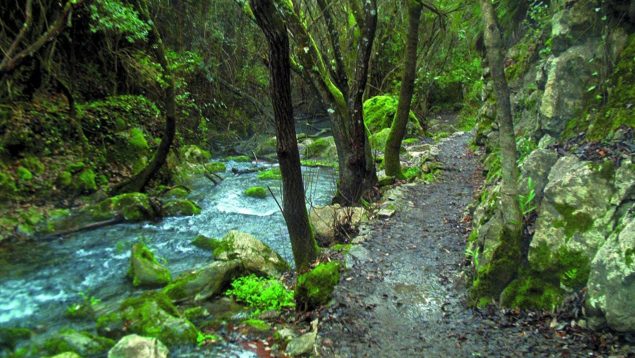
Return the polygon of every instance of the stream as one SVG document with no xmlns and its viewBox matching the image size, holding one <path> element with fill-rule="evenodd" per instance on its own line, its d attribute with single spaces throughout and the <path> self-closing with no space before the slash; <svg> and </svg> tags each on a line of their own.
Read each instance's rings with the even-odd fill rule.
<svg viewBox="0 0 635 358">
<path fill-rule="evenodd" d="M 210 237 L 221 237 L 231 229 L 250 233 L 273 248 L 289 262 L 293 262 L 290 244 L 285 224 L 275 200 L 270 196 L 265 199 L 257 199 L 244 196 L 242 191 L 254 185 L 269 185 L 280 202 L 280 181 L 260 181 L 254 172 L 235 176 L 231 172 L 232 167 L 242 169 L 252 167 L 252 163 L 237 163 L 229 160 L 223 182 L 216 186 L 203 176 L 194 178 L 189 186 L 192 190 L 189 198 L 201 205 L 202 213 L 196 216 L 166 218 L 158 222 L 146 222 L 131 224 L 121 224 L 75 234 L 51 241 L 25 244 L 0 252 L 0 327 L 27 327 L 46 336 L 62 327 L 71 326 L 78 329 L 91 327 L 65 318 L 64 313 L 69 304 L 82 301 L 82 295 L 93 296 L 104 302 L 121 299 L 142 291 L 133 287 L 125 276 L 128 269 L 131 245 L 142 237 L 157 255 L 167 260 L 167 266 L 175 277 L 182 273 L 210 262 L 210 253 L 191 245 L 192 238 L 200 234 Z M 329 204 L 335 190 L 336 176 L 333 170 L 328 168 L 303 168 L 308 206 Z"/>
</svg>

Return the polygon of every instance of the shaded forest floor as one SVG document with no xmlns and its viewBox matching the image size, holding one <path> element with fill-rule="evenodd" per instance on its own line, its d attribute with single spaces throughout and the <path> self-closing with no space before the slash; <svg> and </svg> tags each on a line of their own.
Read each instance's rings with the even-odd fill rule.
<svg viewBox="0 0 635 358">
<path fill-rule="evenodd" d="M 593 356 L 613 354 L 628 356 L 628 347 L 620 346 L 616 337 L 609 333 L 596 333 L 583 330 L 568 320 L 561 324 L 563 318 L 547 313 L 491 310 L 480 311 L 467 309 L 465 246 L 468 224 L 463 222 L 464 211 L 481 181 L 478 159 L 468 148 L 471 135 L 458 133 L 440 142 L 440 157 L 444 170 L 438 181 L 432 184 L 421 183 L 405 185 L 399 189 L 405 202 L 393 217 L 368 224 L 365 241 L 351 249 L 347 261 L 348 269 L 334 295 L 335 304 L 322 313 L 319 348 L 323 356 L 347 357 L 496 356 Z"/>
</svg>

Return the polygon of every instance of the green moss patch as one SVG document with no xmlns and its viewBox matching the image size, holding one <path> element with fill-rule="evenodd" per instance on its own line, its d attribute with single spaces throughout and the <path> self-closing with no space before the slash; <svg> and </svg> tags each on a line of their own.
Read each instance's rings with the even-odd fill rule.
<svg viewBox="0 0 635 358">
<path fill-rule="evenodd" d="M 543 310 L 554 311 L 560 302 L 563 291 L 558 287 L 533 276 L 525 276 L 515 280 L 507 286 L 501 295 L 501 305 L 514 308 L 531 308 Z"/>
<path fill-rule="evenodd" d="M 316 308 L 329 302 L 335 287 L 339 282 L 340 276 L 340 263 L 336 261 L 325 263 L 321 263 L 310 271 L 298 277 L 295 293 L 297 305 L 304 310 L 308 310 Z"/>
<path fill-rule="evenodd" d="M 281 171 L 280 173 L 280 168 L 276 167 L 277 168 L 271 168 L 267 170 L 262 171 L 257 174 L 257 178 L 261 180 L 281 180 L 282 178 Z"/>
<path fill-rule="evenodd" d="M 233 281 L 230 289 L 226 291 L 226 295 L 230 296 L 240 302 L 244 303 L 254 310 L 252 315 L 256 316 L 265 311 L 279 311 L 283 309 L 295 307 L 293 291 L 288 290 L 281 282 L 275 279 L 259 277 L 253 274 L 247 276 L 241 277 Z"/>
<path fill-rule="evenodd" d="M 373 97 L 365 101 L 363 105 L 364 119 L 366 126 L 371 133 L 376 133 L 383 129 L 386 129 L 391 127 L 393 120 L 397 111 L 398 102 L 398 98 L 394 96 L 384 95 Z M 409 121 L 413 123 L 418 127 L 419 127 L 418 121 L 415 114 L 411 111 L 409 115 Z"/>
<path fill-rule="evenodd" d="M 191 216 L 200 214 L 202 209 L 194 202 L 190 200 L 186 199 L 175 199 L 167 202 L 163 204 L 161 212 L 163 216 Z"/>
<path fill-rule="evenodd" d="M 211 162 L 213 163 L 209 163 L 205 164 L 205 168 L 208 173 L 221 173 L 226 171 L 226 166 L 224 163 L 220 162 Z"/>
<path fill-rule="evenodd" d="M 244 195 L 255 198 L 258 198 L 263 199 L 267 197 L 268 193 L 267 189 L 265 187 L 259 186 L 255 186 L 249 188 L 244 191 Z"/>
</svg>

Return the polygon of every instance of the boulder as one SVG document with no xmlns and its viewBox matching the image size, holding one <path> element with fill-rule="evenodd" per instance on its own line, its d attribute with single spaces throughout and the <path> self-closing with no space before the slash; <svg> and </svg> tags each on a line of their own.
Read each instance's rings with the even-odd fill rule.
<svg viewBox="0 0 635 358">
<path fill-rule="evenodd" d="M 98 317 L 96 326 L 99 333 L 111 338 L 119 338 L 132 333 L 147 337 L 157 338 L 169 346 L 195 343 L 197 338 L 198 330 L 189 320 L 183 318 L 167 296 L 161 293 L 152 292 L 138 297 L 134 297 L 126 300 L 121 304 L 118 310 Z"/>
<path fill-rule="evenodd" d="M 566 0 L 562 11 L 557 11 L 552 20 L 551 32 L 552 44 L 552 52 L 559 53 L 570 47 L 581 43 L 589 38 L 599 34 L 602 27 L 596 25 L 602 15 L 596 10 L 601 8 L 601 4 L 596 0 Z"/>
<path fill-rule="evenodd" d="M 317 328 L 318 324 L 318 319 L 311 321 L 311 331 L 300 336 L 296 337 L 290 336 L 291 339 L 287 345 L 285 352 L 287 355 L 292 357 L 311 354 L 314 350 L 318 332 Z"/>
<path fill-rule="evenodd" d="M 588 291 L 586 306 L 590 325 L 594 328 L 600 328 L 607 325 L 612 329 L 620 332 L 635 333 L 635 277 L 635 205 L 631 204 L 627 214 L 619 221 L 615 231 L 610 236 L 598 252 L 591 264 L 591 270 L 588 283 Z"/>
<path fill-rule="evenodd" d="M 600 164 L 581 161 L 573 156 L 566 156 L 558 160 L 551 170 L 544 191 L 544 196 L 536 223 L 536 230 L 530 245 L 529 260 L 533 268 L 539 271 L 548 270 L 551 265 L 562 266 L 562 262 L 558 263 L 554 261 L 558 257 L 563 258 L 563 250 L 570 254 L 578 253 L 588 261 L 592 260 L 610 232 L 615 206 L 611 204 L 615 191 L 613 184 L 614 171 L 612 162 L 608 161 Z M 557 251 L 562 254 L 556 255 Z"/>
<path fill-rule="evenodd" d="M 548 176 L 552 166 L 554 165 L 558 158 L 558 156 L 555 150 L 547 149 L 538 149 L 531 152 L 524 161 L 521 167 L 522 178 L 523 178 L 519 189 L 521 193 L 528 193 L 528 178 L 531 178 L 534 185 L 535 197 L 533 204 L 539 206 L 543 196 L 543 192 L 546 185 Z"/>
<path fill-rule="evenodd" d="M 108 358 L 167 358 L 169 353 L 168 348 L 159 340 L 155 338 L 150 338 L 144 337 L 134 334 L 128 335 L 120 339 L 117 343 L 108 353 Z"/>
<path fill-rule="evenodd" d="M 232 280 L 244 272 L 240 260 L 231 260 L 229 261 L 216 261 L 204 267 L 191 272 L 186 273 L 180 276 L 164 289 L 165 294 L 173 300 L 178 301 L 185 301 L 189 300 L 196 301 L 201 301 L 213 296 L 221 293 L 225 287 L 227 287 Z"/>
<path fill-rule="evenodd" d="M 304 159 L 311 159 L 332 160 L 337 157 L 337 151 L 334 138 L 331 136 L 327 136 L 329 137 L 324 137 L 312 139 L 307 139 L 303 141 L 303 145 L 304 149 L 301 153 Z"/>
<path fill-rule="evenodd" d="M 127 193 L 108 198 L 88 208 L 87 211 L 93 221 L 100 221 L 109 220 L 121 216 L 124 220 L 133 222 L 156 218 L 156 213 L 150 202 L 149 198 L 146 194 L 140 193 Z"/>
<path fill-rule="evenodd" d="M 344 226 L 349 227 L 357 227 L 361 222 L 367 218 L 367 214 L 366 210 L 360 207 L 342 207 L 338 204 L 319 207 L 313 207 L 310 212 L 310 221 L 314 229 L 316 239 L 322 246 L 326 246 L 335 241 L 338 228 Z"/>
<path fill-rule="evenodd" d="M 137 243 L 132 246 L 130 264 L 128 275 L 132 280 L 134 286 L 153 287 L 162 287 L 171 281 L 171 275 L 168 269 L 159 263 L 159 262 L 150 249 L 144 243 Z"/>
<path fill-rule="evenodd" d="M 281 256 L 268 246 L 251 235 L 246 233 L 232 230 L 214 244 L 212 252 L 215 258 L 222 261 L 238 260 L 246 272 L 262 274 L 274 277 L 279 277 L 290 269 L 289 265 Z"/>
<path fill-rule="evenodd" d="M 42 350 L 52 355 L 69 352 L 74 352 L 81 356 L 93 356 L 104 352 L 114 345 L 114 341 L 107 338 L 96 336 L 90 333 L 71 329 L 63 329 L 55 336 L 49 339 L 43 343 Z"/>
<path fill-rule="evenodd" d="M 30 339 L 32 335 L 32 330 L 25 328 L 20 328 L 8 327 L 10 328 L 0 327 L 0 353 L 4 347 L 9 350 L 13 350 L 19 342 Z"/>
<path fill-rule="evenodd" d="M 194 202 L 190 200 L 186 199 L 174 199 L 166 202 L 162 205 L 161 212 L 162 216 L 166 217 L 173 216 L 190 216 L 197 215 L 201 213 L 201 207 Z"/>
<path fill-rule="evenodd" d="M 547 80 L 540 105 L 541 123 L 542 129 L 552 134 L 559 134 L 564 130 L 569 120 L 579 114 L 585 103 L 589 94 L 589 88 L 594 80 L 593 73 L 598 70 L 595 61 L 591 61 L 594 57 L 593 46 L 578 46 L 570 48 L 559 56 L 550 58 L 547 64 Z"/>
</svg>

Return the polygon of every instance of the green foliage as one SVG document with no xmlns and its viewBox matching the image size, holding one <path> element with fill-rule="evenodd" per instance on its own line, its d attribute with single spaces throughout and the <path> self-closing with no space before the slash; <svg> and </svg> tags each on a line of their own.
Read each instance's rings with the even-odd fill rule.
<svg viewBox="0 0 635 358">
<path fill-rule="evenodd" d="M 21 166 L 16 169 L 16 173 L 18 177 L 21 181 L 29 181 L 33 179 L 33 174 L 29 170 L 24 167 Z"/>
<path fill-rule="evenodd" d="M 88 192 L 97 190 L 96 175 L 92 169 L 86 169 L 79 174 L 77 178 L 78 179 L 77 186 L 78 189 L 83 192 Z"/>
<path fill-rule="evenodd" d="M 65 315 L 69 318 L 73 319 L 90 318 L 94 317 L 95 311 L 96 306 L 101 303 L 100 299 L 94 296 L 90 295 L 85 292 L 80 292 L 79 294 L 82 302 L 73 303 L 67 307 Z"/>
<path fill-rule="evenodd" d="M 215 335 L 216 334 L 204 333 L 198 330 L 196 341 L 198 346 L 201 347 L 205 345 L 210 343 L 214 343 L 220 340 L 219 336 Z"/>
<path fill-rule="evenodd" d="M 390 128 L 397 111 L 398 101 L 398 97 L 387 95 L 373 97 L 365 101 L 363 105 L 364 119 L 365 124 L 371 134 L 377 133 L 383 129 Z M 409 121 L 418 129 L 420 129 L 416 115 L 411 111 L 409 115 Z"/>
<path fill-rule="evenodd" d="M 474 247 L 471 243 L 466 249 L 466 257 L 470 258 L 473 264 L 474 269 L 478 271 L 479 265 L 479 249 L 474 244 Z"/>
<path fill-rule="evenodd" d="M 244 195 L 251 197 L 263 199 L 266 198 L 268 193 L 266 188 L 261 186 L 254 186 L 249 188 L 244 191 Z"/>
<path fill-rule="evenodd" d="M 136 127 L 129 130 L 129 141 L 130 145 L 139 150 L 145 150 L 149 148 L 149 146 L 145 138 L 144 131 L 140 128 Z"/>
<path fill-rule="evenodd" d="M 254 310 L 252 315 L 256 316 L 265 311 L 279 311 L 283 309 L 295 307 L 293 291 L 288 290 L 281 282 L 275 279 L 259 277 L 252 274 L 252 275 L 241 277 L 233 281 L 230 289 L 226 291 L 226 295 L 234 298 L 238 301 L 245 303 Z"/>
<path fill-rule="evenodd" d="M 519 194 L 519 203 L 521 212 L 523 216 L 526 216 L 532 212 L 538 207 L 534 204 L 535 194 L 536 196 L 535 189 L 535 184 L 530 176 L 527 179 L 527 186 L 528 190 L 527 194 Z"/>
<path fill-rule="evenodd" d="M 149 24 L 144 21 L 140 18 L 138 13 L 133 7 L 118 0 L 94 0 L 89 7 L 91 20 L 90 29 L 93 32 L 104 32 L 110 34 L 125 36 L 126 40 L 131 43 L 146 39 L 151 28 Z"/>
<path fill-rule="evenodd" d="M 419 167 L 413 166 L 415 167 L 408 167 L 401 171 L 403 175 L 406 180 L 411 181 L 415 179 L 421 175 L 422 173 L 421 169 Z"/>
</svg>

